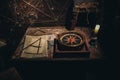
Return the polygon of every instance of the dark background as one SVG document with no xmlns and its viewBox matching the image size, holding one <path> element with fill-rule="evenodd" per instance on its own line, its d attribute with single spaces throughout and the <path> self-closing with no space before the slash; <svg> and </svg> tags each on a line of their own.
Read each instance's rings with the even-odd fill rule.
<svg viewBox="0 0 120 80">
<path fill-rule="evenodd" d="M 15 66 L 22 77 L 24 79 L 35 80 L 43 78 L 44 80 L 48 75 L 50 79 L 51 78 L 57 79 L 56 78 L 56 76 L 59 80 L 59 78 L 63 79 L 64 78 L 69 79 L 73 79 L 92 80 L 105 80 L 118 78 L 117 70 L 118 72 L 119 70 L 118 66 L 119 64 L 119 42 L 119 38 L 120 16 L 120 1 L 118 0 L 104 0 L 103 8 L 104 6 L 103 14 L 103 18 L 104 18 L 99 35 L 99 41 L 101 44 L 101 46 L 105 53 L 104 56 L 105 56 L 105 60 L 101 60 L 83 61 L 40 61 L 21 62 L 23 61 L 13 62 L 11 61 L 11 57 L 13 54 L 16 48 L 29 24 L 30 23 L 21 25 L 24 27 L 17 27 L 20 25 L 16 25 L 14 21 L 9 20 L 5 17 L 1 17 L 3 16 L 12 17 L 13 15 L 11 10 L 9 7 L 9 2 L 12 0 L 0 0 L 0 38 L 5 39 L 7 42 L 7 46 L 3 47 L 2 50 L 3 50 L 0 54 L 4 55 L 3 56 L 3 59 L 5 63 L 0 67 L 2 71 L 10 67 Z"/>
</svg>

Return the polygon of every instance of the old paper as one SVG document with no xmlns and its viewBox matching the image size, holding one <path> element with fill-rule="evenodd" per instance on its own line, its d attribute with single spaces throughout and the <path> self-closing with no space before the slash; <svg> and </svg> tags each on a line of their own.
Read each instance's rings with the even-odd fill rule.
<svg viewBox="0 0 120 80">
<path fill-rule="evenodd" d="M 55 36 L 53 35 L 49 35 L 35 36 L 26 35 L 24 44 L 23 51 L 21 57 L 31 58 L 36 57 L 48 57 L 49 53 L 52 52 L 53 52 L 54 40 Z"/>
</svg>

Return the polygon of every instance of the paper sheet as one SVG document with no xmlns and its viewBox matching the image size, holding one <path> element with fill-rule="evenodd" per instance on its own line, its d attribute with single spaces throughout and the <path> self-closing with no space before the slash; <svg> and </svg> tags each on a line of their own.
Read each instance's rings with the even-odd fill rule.
<svg viewBox="0 0 120 80">
<path fill-rule="evenodd" d="M 21 57 L 29 58 L 40 57 L 48 57 L 49 53 L 53 52 L 54 41 L 55 35 L 53 34 L 49 35 L 45 35 L 39 36 L 34 36 L 26 35 L 24 44 L 23 51 Z"/>
</svg>

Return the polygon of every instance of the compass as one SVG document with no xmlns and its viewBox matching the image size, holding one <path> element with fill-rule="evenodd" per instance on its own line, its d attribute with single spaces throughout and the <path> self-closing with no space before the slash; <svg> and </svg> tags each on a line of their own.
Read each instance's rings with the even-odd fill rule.
<svg viewBox="0 0 120 80">
<path fill-rule="evenodd" d="M 60 35 L 59 36 L 58 42 L 62 45 L 67 47 L 71 47 L 72 48 L 80 46 L 84 43 L 83 36 L 80 34 L 76 32 L 65 32 L 67 33 L 63 33 Z"/>
</svg>

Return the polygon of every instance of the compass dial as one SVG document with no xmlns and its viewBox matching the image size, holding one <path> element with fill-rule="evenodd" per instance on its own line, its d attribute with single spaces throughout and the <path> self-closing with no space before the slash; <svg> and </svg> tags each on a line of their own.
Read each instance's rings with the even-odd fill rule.
<svg viewBox="0 0 120 80">
<path fill-rule="evenodd" d="M 59 39 L 60 39 L 61 44 L 69 47 L 75 47 L 80 46 L 83 42 L 83 38 L 80 34 L 73 32 L 66 32 L 68 33 L 63 33 L 65 34 L 61 35 Z"/>
</svg>

